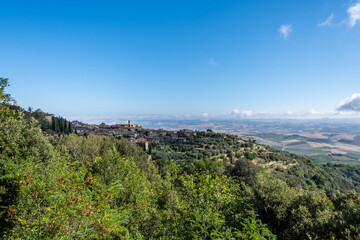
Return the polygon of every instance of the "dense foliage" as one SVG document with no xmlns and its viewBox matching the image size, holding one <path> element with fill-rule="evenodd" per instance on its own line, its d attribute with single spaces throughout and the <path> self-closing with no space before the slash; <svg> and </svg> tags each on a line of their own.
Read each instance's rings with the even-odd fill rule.
<svg viewBox="0 0 360 240">
<path fill-rule="evenodd" d="M 291 187 L 306 189 L 311 186 L 315 186 L 320 189 L 324 190 L 329 194 L 339 191 L 344 193 L 350 190 L 354 190 L 360 194 L 360 167 L 337 164 L 316 165 L 307 157 L 297 155 L 283 152 L 264 145 L 254 143 L 254 140 L 244 140 L 232 135 L 207 131 L 185 136 L 180 131 L 178 134 L 186 138 L 186 141 L 170 141 L 151 144 L 151 151 L 152 159 L 156 161 L 161 171 L 161 167 L 166 161 L 173 160 L 183 168 L 187 173 L 192 172 L 196 169 L 206 165 L 210 171 L 220 174 L 226 173 L 229 176 L 235 176 L 241 174 L 245 177 L 253 179 L 255 175 L 254 164 L 259 167 L 266 168 L 271 175 L 285 182 Z M 248 164 L 246 160 L 250 160 L 253 164 Z"/>
<path fill-rule="evenodd" d="M 187 136 L 187 141 L 182 143 L 175 142 L 152 144 L 151 150 L 153 161 L 149 161 L 147 153 L 125 140 L 92 135 L 81 137 L 74 134 L 44 136 L 36 119 L 26 120 L 21 111 L 11 110 L 9 105 L 10 97 L 4 90 L 8 83 L 6 79 L 0 79 L 0 234 L 3 239 L 276 239 L 360 239 L 360 197 L 353 191 L 345 191 L 352 186 L 335 185 L 332 181 L 342 181 L 335 172 L 330 180 L 327 169 L 316 166 L 308 159 L 275 151 L 265 146 L 242 140 L 230 135 L 214 133 L 210 131 Z M 335 190 L 341 188 L 344 193 Z"/>
</svg>

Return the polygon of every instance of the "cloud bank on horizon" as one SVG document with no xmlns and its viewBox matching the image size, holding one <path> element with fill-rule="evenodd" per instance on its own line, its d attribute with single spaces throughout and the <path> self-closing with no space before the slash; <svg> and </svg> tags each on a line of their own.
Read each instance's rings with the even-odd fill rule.
<svg viewBox="0 0 360 240">
<path fill-rule="evenodd" d="M 310 119 L 333 118 L 360 118 L 360 93 L 354 93 L 351 97 L 341 100 L 336 109 L 331 111 L 320 111 L 312 109 L 305 111 L 291 112 L 293 111 L 283 112 L 271 112 L 265 111 L 257 112 L 249 110 L 245 110 L 233 109 L 231 113 L 220 115 L 216 115 L 206 114 L 206 118 L 216 117 L 231 118 L 256 118 L 260 119 L 265 118 L 273 118 L 296 119 Z"/>
<path fill-rule="evenodd" d="M 255 112 L 248 110 L 242 111 L 238 109 L 233 109 L 230 115 L 235 117 L 254 118 L 295 118 L 304 119 L 311 118 L 309 119 L 318 118 L 349 118 L 353 117 L 360 118 L 360 93 L 354 93 L 351 97 L 343 99 L 339 102 L 338 106 L 335 110 L 331 111 L 319 111 L 312 109 L 307 111 L 303 111 L 295 112 L 290 111 L 282 113 L 270 112 Z"/>
<path fill-rule="evenodd" d="M 69 120 L 78 120 L 90 123 L 99 123 L 104 122 L 113 124 L 119 122 L 127 120 L 125 119 L 142 120 L 154 120 L 158 119 L 179 120 L 184 120 L 201 119 L 205 120 L 214 119 L 321 119 L 328 118 L 343 119 L 360 118 L 360 93 L 355 93 L 351 96 L 340 101 L 337 108 L 331 111 L 320 111 L 312 109 L 305 111 L 301 111 L 295 112 L 291 111 L 283 112 L 256 111 L 246 110 L 241 110 L 237 108 L 233 109 L 231 112 L 227 112 L 220 114 L 212 114 L 204 112 L 204 113 L 198 115 L 194 114 L 175 115 L 169 114 L 166 115 L 162 114 L 115 116 L 70 116 Z"/>
</svg>

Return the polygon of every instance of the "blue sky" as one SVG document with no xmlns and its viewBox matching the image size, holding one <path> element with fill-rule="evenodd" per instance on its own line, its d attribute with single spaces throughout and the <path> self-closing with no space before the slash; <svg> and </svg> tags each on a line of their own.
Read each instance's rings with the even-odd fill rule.
<svg viewBox="0 0 360 240">
<path fill-rule="evenodd" d="M 92 116 L 164 115 L 213 117 L 220 116 L 259 117 L 332 117 L 343 116 L 358 117 L 360 93 L 360 3 L 356 1 L 289 0 L 273 1 L 263 0 L 231 1 L 37 1 L 0 0 L 0 76 L 10 78 L 11 87 L 9 91 L 22 107 L 30 106 L 70 118 Z M 338 104 L 351 106 L 346 109 Z"/>
</svg>

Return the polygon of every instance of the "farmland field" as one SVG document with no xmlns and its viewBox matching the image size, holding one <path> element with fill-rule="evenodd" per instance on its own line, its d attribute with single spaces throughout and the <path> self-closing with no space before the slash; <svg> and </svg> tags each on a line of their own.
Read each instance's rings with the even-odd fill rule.
<svg viewBox="0 0 360 240">
<path fill-rule="evenodd" d="M 243 133 L 238 135 L 243 138 L 248 138 L 255 139 L 260 143 L 266 144 L 283 151 L 308 156 L 315 162 L 321 164 L 325 164 L 329 162 L 356 165 L 360 165 L 360 152 L 359 135 L 348 133 L 310 133 L 288 134 L 262 133 L 258 134 L 250 133 Z"/>
</svg>

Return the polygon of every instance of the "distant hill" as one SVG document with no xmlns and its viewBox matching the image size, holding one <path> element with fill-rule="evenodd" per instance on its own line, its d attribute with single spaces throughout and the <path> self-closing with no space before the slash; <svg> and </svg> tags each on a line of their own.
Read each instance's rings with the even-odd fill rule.
<svg viewBox="0 0 360 240">
<path fill-rule="evenodd" d="M 360 165 L 360 135 L 356 133 L 310 133 L 288 134 L 260 133 L 241 133 L 240 136 L 244 138 L 253 138 L 264 144 L 267 144 L 280 150 L 301 155 L 305 155 L 313 159 L 315 163 L 319 163 L 324 164 L 328 163 Z"/>
</svg>

